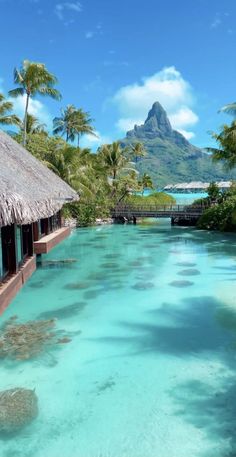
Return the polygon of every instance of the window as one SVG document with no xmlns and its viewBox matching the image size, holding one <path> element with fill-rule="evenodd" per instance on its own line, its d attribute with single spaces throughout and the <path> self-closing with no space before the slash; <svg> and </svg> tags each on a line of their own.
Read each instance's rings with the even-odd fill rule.
<svg viewBox="0 0 236 457">
<path fill-rule="evenodd" d="M 22 228 L 21 226 L 17 226 L 16 233 L 16 239 L 17 257 L 17 262 L 19 266 L 21 264 L 23 259 L 22 244 Z"/>
<path fill-rule="evenodd" d="M 16 255 L 16 247 L 15 228 L 14 224 L 13 224 L 9 226 L 5 226 L 1 228 L 1 268 L 2 274 L 1 272 L 2 278 L 3 278 L 9 274 L 14 273 L 15 273 L 17 268 Z"/>
</svg>

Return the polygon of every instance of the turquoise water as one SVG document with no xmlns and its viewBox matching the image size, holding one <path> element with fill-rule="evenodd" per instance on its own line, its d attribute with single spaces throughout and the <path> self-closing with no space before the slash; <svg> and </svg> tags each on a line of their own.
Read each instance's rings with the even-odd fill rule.
<svg viewBox="0 0 236 457">
<path fill-rule="evenodd" d="M 203 198 L 206 198 L 208 194 L 206 193 L 188 193 L 184 194 L 178 193 L 169 193 L 176 201 L 177 204 L 190 204 L 194 202 L 195 200 Z"/>
<path fill-rule="evenodd" d="M 47 351 L 34 360 L 16 362 L 1 360 L 0 390 L 19 386 L 35 389 L 39 400 L 39 414 L 37 419 L 19 433 L 11 436 L 0 436 L 0 457 L 232 457 L 236 455 L 235 433 L 236 413 L 236 236 L 196 231 L 192 229 L 172 227 L 166 221 L 156 225 L 112 226 L 75 230 L 72 235 L 42 260 L 76 259 L 75 263 L 61 265 L 44 263 L 31 278 L 1 318 L 2 322 L 17 314 L 19 322 L 57 317 L 57 328 L 65 331 L 72 341 Z"/>
</svg>

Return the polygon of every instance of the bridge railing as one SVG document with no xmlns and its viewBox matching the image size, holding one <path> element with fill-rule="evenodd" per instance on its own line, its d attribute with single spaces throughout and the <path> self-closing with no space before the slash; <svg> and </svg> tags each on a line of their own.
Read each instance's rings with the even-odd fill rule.
<svg viewBox="0 0 236 457">
<path fill-rule="evenodd" d="M 117 214 L 138 213 L 136 212 L 145 213 L 197 213 L 201 214 L 207 206 L 205 205 L 150 205 L 144 204 L 146 205 L 122 204 L 117 204 L 112 210 L 112 214 Z"/>
</svg>

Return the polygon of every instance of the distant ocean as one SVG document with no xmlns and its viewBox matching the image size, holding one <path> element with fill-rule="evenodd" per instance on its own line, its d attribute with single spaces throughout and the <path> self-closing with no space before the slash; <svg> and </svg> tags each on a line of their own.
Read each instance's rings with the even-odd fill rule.
<svg viewBox="0 0 236 457">
<path fill-rule="evenodd" d="M 173 196 L 178 204 L 190 204 L 194 201 L 198 199 L 207 197 L 207 193 L 169 193 L 167 194 Z"/>
</svg>

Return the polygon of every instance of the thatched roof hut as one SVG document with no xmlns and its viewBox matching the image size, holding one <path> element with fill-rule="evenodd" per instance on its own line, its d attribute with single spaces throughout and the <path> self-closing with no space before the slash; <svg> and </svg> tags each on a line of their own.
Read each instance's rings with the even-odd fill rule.
<svg viewBox="0 0 236 457">
<path fill-rule="evenodd" d="M 39 161 L 20 145 L 4 132 L 0 131 L 0 226 L 9 225 L 13 223 L 22 224 L 27 224 L 43 218 L 49 217 L 58 212 L 66 201 L 75 201 L 79 199 L 78 194 L 68 185 Z"/>
</svg>

